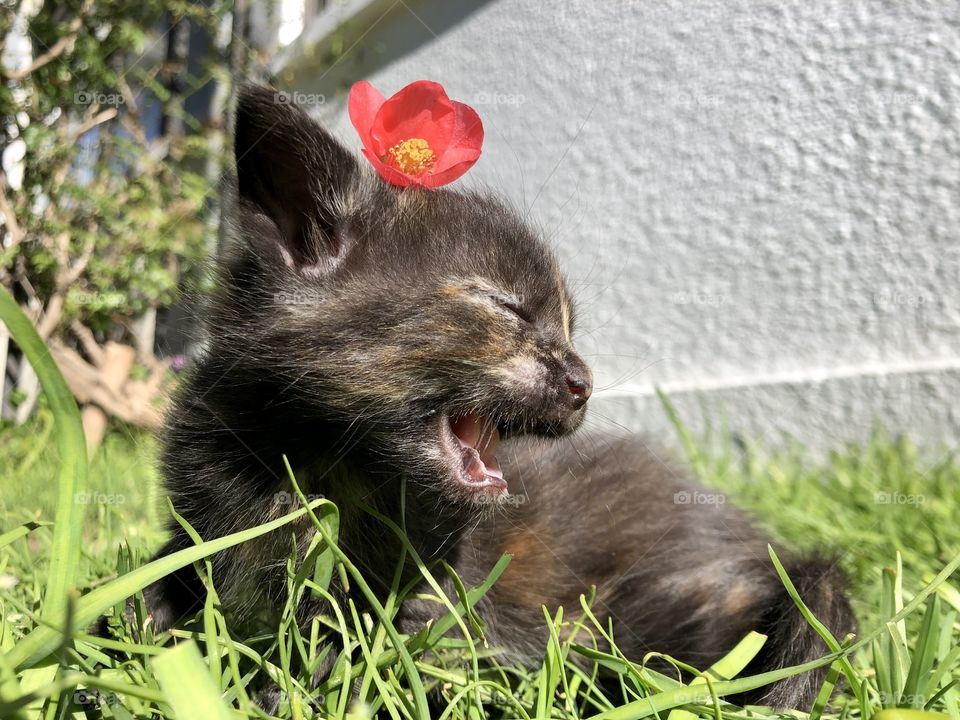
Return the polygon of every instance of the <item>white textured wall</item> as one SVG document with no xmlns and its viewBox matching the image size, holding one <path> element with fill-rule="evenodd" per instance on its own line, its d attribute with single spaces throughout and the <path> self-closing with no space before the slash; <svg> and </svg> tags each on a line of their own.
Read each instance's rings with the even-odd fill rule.
<svg viewBox="0 0 960 720">
<path fill-rule="evenodd" d="M 483 157 L 462 183 L 492 185 L 530 213 L 558 249 L 581 301 L 580 346 L 595 366 L 599 392 L 596 412 L 633 428 L 660 429 L 665 419 L 650 389 L 657 383 L 671 391 L 684 416 L 699 427 L 704 417 L 772 443 L 787 434 L 820 448 L 867 435 L 874 421 L 909 434 L 932 449 L 953 447 L 960 421 L 960 247 L 960 3 L 897 0 L 654 2 L 497 0 L 486 4 L 407 0 L 398 4 L 353 2 L 345 11 L 359 18 L 336 66 L 294 58 L 284 79 L 304 92 L 324 93 L 328 103 L 318 109 L 350 144 L 360 146 L 336 100 L 351 81 L 365 76 L 388 95 L 418 77 L 436 79 L 481 113 L 488 133 Z M 324 21 L 336 25 L 336 8 Z"/>
</svg>

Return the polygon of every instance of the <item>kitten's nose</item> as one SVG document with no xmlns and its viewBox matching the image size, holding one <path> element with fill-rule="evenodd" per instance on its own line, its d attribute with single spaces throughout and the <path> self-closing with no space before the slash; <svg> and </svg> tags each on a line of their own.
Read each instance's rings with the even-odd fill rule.
<svg viewBox="0 0 960 720">
<path fill-rule="evenodd" d="M 573 398 L 573 405 L 574 409 L 578 410 L 584 406 L 591 395 L 592 389 L 592 384 L 589 371 L 585 374 L 568 375 L 566 379 L 567 387 Z"/>
</svg>

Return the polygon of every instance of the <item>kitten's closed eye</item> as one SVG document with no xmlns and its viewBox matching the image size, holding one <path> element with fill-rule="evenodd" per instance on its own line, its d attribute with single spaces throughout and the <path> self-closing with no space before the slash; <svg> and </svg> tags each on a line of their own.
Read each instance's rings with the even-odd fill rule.
<svg viewBox="0 0 960 720">
<path fill-rule="evenodd" d="M 505 294 L 495 294 L 490 296 L 490 299 L 502 309 L 514 315 L 522 321 L 528 323 L 532 323 L 531 316 L 523 307 L 519 299 L 514 296 Z"/>
</svg>

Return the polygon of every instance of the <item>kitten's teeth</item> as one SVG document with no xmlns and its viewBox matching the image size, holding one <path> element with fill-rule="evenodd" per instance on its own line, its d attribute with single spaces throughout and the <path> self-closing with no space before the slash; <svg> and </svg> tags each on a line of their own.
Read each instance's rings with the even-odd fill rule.
<svg viewBox="0 0 960 720">
<path fill-rule="evenodd" d="M 478 482 L 482 481 L 486 475 L 486 469 L 476 450 L 472 448 L 466 447 L 462 449 L 462 460 L 464 470 L 471 479 Z"/>
<path fill-rule="evenodd" d="M 484 429 L 477 445 L 475 446 L 482 460 L 488 469 L 492 470 L 495 466 L 499 471 L 499 464 L 495 454 L 497 450 L 500 438 L 498 428 L 492 423 L 488 423 Z"/>
</svg>

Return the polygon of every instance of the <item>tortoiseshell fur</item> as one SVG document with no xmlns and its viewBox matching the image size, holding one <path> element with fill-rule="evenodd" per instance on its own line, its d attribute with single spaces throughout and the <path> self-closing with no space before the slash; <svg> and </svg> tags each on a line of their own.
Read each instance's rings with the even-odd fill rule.
<svg viewBox="0 0 960 720">
<path fill-rule="evenodd" d="M 701 491 L 685 472 L 663 464 L 642 439 L 618 440 L 576 433 L 584 410 L 571 403 L 564 377 L 590 375 L 571 342 L 573 307 L 561 273 L 549 249 L 505 203 L 481 193 L 388 187 L 304 113 L 262 88 L 248 88 L 240 99 L 236 124 L 237 200 L 232 219 L 234 241 L 220 264 L 219 289 L 209 308 L 209 342 L 168 416 L 162 471 L 174 506 L 206 540 L 289 513 L 290 489 L 280 456 L 286 453 L 305 492 L 335 500 L 341 511 L 341 544 L 378 591 L 391 582 L 399 548 L 391 532 L 357 507 L 364 502 L 400 522 L 402 476 L 406 478 L 406 528 L 423 559 L 450 561 L 468 586 L 483 579 L 503 552 L 513 553 L 512 563 L 480 605 L 491 644 L 520 662 L 537 662 L 548 636 L 540 605 L 579 612 L 579 596 L 596 585 L 595 613 L 603 620 L 612 618 L 618 646 L 636 659 L 656 650 L 704 668 L 733 647 L 751 629 L 771 635 L 753 671 L 808 661 L 827 652 L 788 598 L 767 556 L 767 537 L 734 507 L 677 502 L 677 493 Z M 437 436 L 445 417 L 470 410 L 495 419 L 513 436 L 498 451 L 512 493 L 525 502 L 503 503 L 453 482 Z M 223 602 L 236 614 L 283 603 L 290 527 L 214 557 L 215 580 Z M 841 573 L 828 561 L 781 554 L 802 597 L 820 619 L 840 637 L 854 626 Z M 145 594 L 155 628 L 167 628 L 201 606 L 202 587 L 190 567 L 150 587 Z M 748 699 L 780 706 L 808 707 L 823 676 L 812 673 L 765 688 Z M 440 607 L 417 599 L 401 608 L 401 629 L 415 633 Z M 191 543 L 174 523 L 164 555 Z M 311 525 L 296 526 L 301 549 L 310 541 Z M 321 608 L 307 601 L 299 610 L 304 621 Z"/>
</svg>

